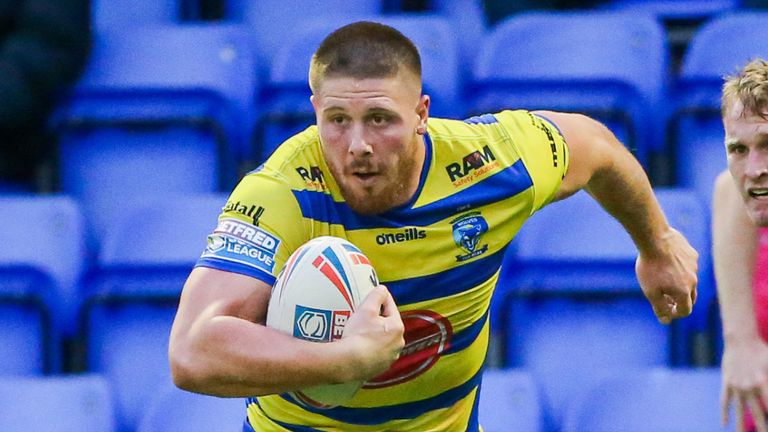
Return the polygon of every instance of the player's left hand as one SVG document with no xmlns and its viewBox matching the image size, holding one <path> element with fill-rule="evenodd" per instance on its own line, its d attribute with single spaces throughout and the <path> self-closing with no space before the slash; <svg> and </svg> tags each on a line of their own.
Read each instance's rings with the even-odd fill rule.
<svg viewBox="0 0 768 432">
<path fill-rule="evenodd" d="M 636 272 L 641 288 L 651 304 L 658 321 L 664 324 L 668 324 L 674 319 L 689 316 L 696 301 L 697 290 L 698 253 L 688 242 L 682 234 L 671 227 L 668 232 L 660 239 L 659 243 L 653 252 L 641 251 L 636 262 Z"/>
</svg>

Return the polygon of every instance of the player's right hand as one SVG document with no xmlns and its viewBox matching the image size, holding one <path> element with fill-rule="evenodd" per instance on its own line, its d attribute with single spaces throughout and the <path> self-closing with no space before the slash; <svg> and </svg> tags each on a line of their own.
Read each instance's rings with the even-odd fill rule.
<svg viewBox="0 0 768 432">
<path fill-rule="evenodd" d="M 397 360 L 404 345 L 404 325 L 394 300 L 385 286 L 379 285 L 370 292 L 349 319 L 346 324 L 341 342 L 348 344 L 351 360 L 351 366 L 355 368 L 356 380 L 364 381 L 385 371 Z"/>
<path fill-rule="evenodd" d="M 729 408 L 732 401 L 735 409 L 736 432 L 745 432 L 744 417 L 745 408 L 750 411 L 755 422 L 756 432 L 768 432 L 766 423 L 763 403 L 768 402 L 768 345 L 758 338 L 747 340 L 726 342 L 721 368 L 722 373 L 721 414 L 724 427 L 729 421 Z"/>
</svg>

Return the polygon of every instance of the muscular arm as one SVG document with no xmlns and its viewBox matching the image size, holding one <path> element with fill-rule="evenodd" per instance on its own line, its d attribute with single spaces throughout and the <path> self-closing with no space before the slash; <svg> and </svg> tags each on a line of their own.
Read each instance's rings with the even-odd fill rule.
<svg viewBox="0 0 768 432">
<path fill-rule="evenodd" d="M 715 183 L 712 220 L 713 257 L 725 346 L 722 364 L 723 380 L 722 403 L 722 416 L 726 423 L 728 418 L 728 408 L 731 397 L 736 401 L 737 419 L 740 424 L 744 402 L 757 407 L 756 395 L 768 396 L 768 345 L 759 337 L 753 305 L 753 278 L 757 245 L 757 227 L 749 217 L 732 179 L 725 171 L 719 175 Z"/>
<path fill-rule="evenodd" d="M 185 285 L 171 333 L 169 354 L 174 382 L 180 387 L 195 392 L 233 397 L 245 397 L 290 391 L 315 385 L 363 380 L 382 371 L 397 358 L 395 353 L 389 359 L 381 347 L 393 347 L 392 352 L 399 352 L 402 339 L 402 322 L 388 314 L 395 306 L 386 289 L 380 287 L 371 293 L 350 320 L 342 340 L 334 343 L 315 343 L 297 339 L 264 326 L 271 287 L 265 283 L 250 277 L 198 266 L 190 275 Z M 377 330 L 384 327 L 376 319 L 387 320 L 389 332 Z M 382 317 L 378 315 L 382 305 L 386 309 Z M 375 310 L 374 316 L 363 316 L 370 310 Z M 371 358 L 373 353 L 381 358 Z"/>
<path fill-rule="evenodd" d="M 697 253 L 679 232 L 670 227 L 656 199 L 646 174 L 636 160 L 605 126 L 583 115 L 553 112 L 542 112 L 543 116 L 557 124 L 568 145 L 570 159 L 568 171 L 555 198 L 559 200 L 569 196 L 580 189 L 584 189 L 598 201 L 602 207 L 623 225 L 638 248 L 637 274 L 640 284 L 653 307 L 654 311 L 661 322 L 668 323 L 672 319 L 689 315 L 696 297 L 697 269 Z"/>
</svg>

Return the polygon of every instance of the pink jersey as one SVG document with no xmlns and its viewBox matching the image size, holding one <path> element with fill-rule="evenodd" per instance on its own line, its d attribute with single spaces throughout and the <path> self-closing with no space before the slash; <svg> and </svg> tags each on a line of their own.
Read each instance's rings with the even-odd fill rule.
<svg viewBox="0 0 768 432">
<path fill-rule="evenodd" d="M 757 321 L 758 329 L 763 340 L 768 341 L 768 228 L 761 228 L 758 237 L 759 240 L 755 265 L 755 269 L 753 286 L 755 314 Z"/>
<path fill-rule="evenodd" d="M 761 228 L 758 233 L 758 244 L 753 285 L 753 293 L 755 313 L 758 330 L 763 340 L 768 341 L 768 228 Z M 751 413 L 747 410 L 745 413 L 745 430 L 749 432 L 754 432 L 756 429 Z"/>
</svg>

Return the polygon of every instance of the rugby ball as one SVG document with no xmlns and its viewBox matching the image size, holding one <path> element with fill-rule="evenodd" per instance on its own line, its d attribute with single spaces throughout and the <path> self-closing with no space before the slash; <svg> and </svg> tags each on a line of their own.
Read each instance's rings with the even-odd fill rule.
<svg viewBox="0 0 768 432">
<path fill-rule="evenodd" d="M 375 270 L 366 256 L 353 244 L 341 238 L 324 236 L 310 240 L 292 253 L 281 270 L 273 286 L 267 313 L 266 325 L 299 338 L 314 342 L 328 343 L 341 339 L 347 320 L 370 291 L 379 284 Z M 293 398 L 303 404 L 318 408 L 329 408 L 343 404 L 351 399 L 362 385 L 362 381 L 338 384 L 317 386 L 290 393 Z"/>
</svg>

